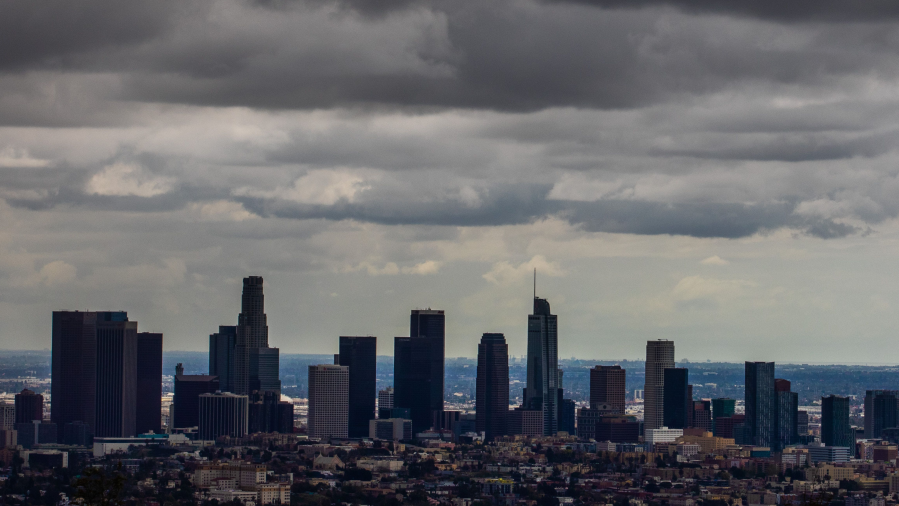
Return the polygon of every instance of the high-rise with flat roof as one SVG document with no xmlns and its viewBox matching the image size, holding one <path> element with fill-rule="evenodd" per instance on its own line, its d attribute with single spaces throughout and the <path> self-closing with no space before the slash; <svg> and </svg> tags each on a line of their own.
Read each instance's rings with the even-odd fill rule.
<svg viewBox="0 0 899 506">
<path fill-rule="evenodd" d="M 394 407 L 394 390 L 391 386 L 378 391 L 378 419 L 387 419 L 391 418 L 391 412 Z"/>
<path fill-rule="evenodd" d="M 394 342 L 394 384 L 395 394 L 394 403 L 395 407 L 409 409 L 414 434 L 432 427 L 440 428 L 443 410 L 444 381 L 445 325 L 445 315 L 443 310 L 412 310 L 410 320 L 410 337 L 395 337 Z"/>
<path fill-rule="evenodd" d="M 14 397 L 15 424 L 26 423 L 32 423 L 34 420 L 43 421 L 43 396 L 28 389 L 24 389 Z"/>
<path fill-rule="evenodd" d="M 618 365 L 608 366 L 597 365 L 590 370 L 590 407 L 595 408 L 602 406 L 606 406 L 615 413 L 624 414 L 626 405 L 626 371 Z"/>
<path fill-rule="evenodd" d="M 309 390 L 308 419 L 308 437 L 324 439 L 348 437 L 348 411 L 349 377 L 348 367 L 330 364 L 309 366 L 308 386 Z"/>
<path fill-rule="evenodd" d="M 871 439 L 880 438 L 882 434 L 883 429 L 895 427 L 899 426 L 899 391 L 891 390 L 867 390 L 864 402 L 864 419 L 865 439 Z"/>
<path fill-rule="evenodd" d="M 339 365 L 348 367 L 348 397 L 349 401 L 348 414 L 348 436 L 354 438 L 363 438 L 369 436 L 369 421 L 375 418 L 375 403 L 377 391 L 376 380 L 376 364 L 377 338 L 373 336 L 339 336 L 339 354 L 338 359 Z"/>
<path fill-rule="evenodd" d="M 150 432 L 161 433 L 161 426 L 162 368 L 163 334 L 142 332 L 137 334 L 137 377 L 136 434 L 144 434 Z"/>
<path fill-rule="evenodd" d="M 776 420 L 777 414 L 775 390 L 775 364 L 771 362 L 745 362 L 745 404 L 744 443 L 759 446 L 776 447 Z"/>
<path fill-rule="evenodd" d="M 209 336 L 209 375 L 218 377 L 221 391 L 233 391 L 233 384 L 232 377 L 235 365 L 234 358 L 237 328 L 236 326 L 219 326 L 219 332 Z"/>
<path fill-rule="evenodd" d="M 177 373 L 174 377 L 174 396 L 170 409 L 171 414 L 170 427 L 175 428 L 199 427 L 199 397 L 204 394 L 214 393 L 220 390 L 219 382 L 217 377 L 208 375 L 187 375 L 181 374 L 182 370 L 176 369 Z"/>
<path fill-rule="evenodd" d="M 692 410 L 692 398 L 690 394 L 688 379 L 688 368 L 666 368 L 663 373 L 664 380 L 663 395 L 663 424 L 671 429 L 683 429 L 690 426 L 688 412 Z"/>
<path fill-rule="evenodd" d="M 543 430 L 545 435 L 554 435 L 559 429 L 559 403 L 562 398 L 558 362 L 558 331 L 557 316 L 552 314 L 549 302 L 545 299 L 534 297 L 533 314 L 528 316 L 528 335 L 526 387 L 523 392 L 524 406 L 527 410 L 542 411 L 544 416 Z"/>
<path fill-rule="evenodd" d="M 821 420 L 821 442 L 826 446 L 848 447 L 852 448 L 856 442 L 850 425 L 849 414 L 850 403 L 848 397 L 831 395 L 826 397 L 822 397 Z"/>
<path fill-rule="evenodd" d="M 51 421 L 61 427 L 70 422 L 81 421 L 89 426 L 91 434 L 94 434 L 96 413 L 97 369 L 97 339 L 96 326 L 99 313 L 95 312 L 65 311 L 54 311 L 52 315 L 51 386 Z M 126 312 L 106 313 L 107 317 L 125 320 L 127 316 Z"/>
<path fill-rule="evenodd" d="M 664 408 L 663 404 L 664 394 L 664 369 L 675 368 L 675 347 L 673 341 L 665 340 L 647 341 L 646 352 L 644 398 L 644 430 L 661 428 L 664 424 Z"/>
<path fill-rule="evenodd" d="M 244 395 L 238 395 L 226 392 L 202 393 L 198 398 L 198 437 L 202 440 L 214 440 L 220 436 L 239 437 L 246 435 L 248 428 L 248 397 Z"/>
<path fill-rule="evenodd" d="M 798 430 L 798 393 L 791 392 L 791 385 L 790 381 L 783 379 L 775 379 L 776 427 L 776 435 L 775 442 L 771 449 L 772 451 L 777 452 L 781 451 L 788 446 L 799 443 Z"/>
<path fill-rule="evenodd" d="M 96 326 L 97 362 L 96 387 L 96 415 L 94 433 L 95 437 L 130 437 L 136 435 L 137 399 L 137 322 L 125 320 L 117 321 L 98 320 Z"/>
<path fill-rule="evenodd" d="M 484 333 L 478 347 L 476 389 L 476 432 L 485 432 L 485 441 L 491 441 L 500 436 L 508 435 L 509 391 L 509 380 L 508 347 L 504 335 L 497 333 Z"/>
</svg>

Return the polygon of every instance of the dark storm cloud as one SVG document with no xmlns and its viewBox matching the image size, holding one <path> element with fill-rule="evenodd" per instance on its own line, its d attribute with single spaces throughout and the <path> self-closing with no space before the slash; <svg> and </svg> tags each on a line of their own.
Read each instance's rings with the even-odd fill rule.
<svg viewBox="0 0 899 506">
<path fill-rule="evenodd" d="M 544 0 L 548 3 L 572 2 L 610 9 L 636 9 L 648 7 L 670 6 L 689 13 L 707 13 L 753 17 L 767 20 L 788 22 L 817 21 L 839 22 L 893 19 L 899 17 L 899 4 L 889 0 L 876 0 L 861 2 L 847 2 L 839 0 L 748 0 L 740 1 L 718 0 Z"/>
</svg>

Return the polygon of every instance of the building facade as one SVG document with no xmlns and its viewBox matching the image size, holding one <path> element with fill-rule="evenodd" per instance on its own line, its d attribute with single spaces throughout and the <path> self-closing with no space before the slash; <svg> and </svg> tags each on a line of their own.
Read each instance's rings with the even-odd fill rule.
<svg viewBox="0 0 899 506">
<path fill-rule="evenodd" d="M 799 443 L 798 422 L 798 393 L 791 392 L 791 385 L 790 381 L 782 379 L 775 379 L 776 413 L 776 433 L 775 444 L 771 447 L 772 451 L 777 452 L 782 451 L 785 447 Z"/>
<path fill-rule="evenodd" d="M 675 349 L 673 341 L 665 340 L 647 341 L 646 351 L 644 401 L 644 430 L 663 427 L 664 411 L 663 401 L 664 397 L 664 369 L 675 368 Z"/>
<path fill-rule="evenodd" d="M 414 434 L 434 427 L 439 429 L 442 418 L 444 399 L 445 314 L 443 310 L 412 310 L 410 318 L 410 337 L 395 337 L 394 342 L 394 386 L 395 392 L 394 407 L 409 409 Z"/>
<path fill-rule="evenodd" d="M 612 410 L 617 413 L 624 414 L 626 406 L 626 371 L 618 365 L 608 366 L 597 365 L 590 370 L 590 407 L 596 407 L 602 405 L 610 406 Z"/>
<path fill-rule="evenodd" d="M 492 441 L 498 436 L 503 436 L 508 433 L 509 389 L 508 345 L 503 334 L 484 333 L 478 347 L 476 389 L 476 432 L 484 432 L 486 441 Z"/>
<path fill-rule="evenodd" d="M 43 421 L 43 396 L 28 389 L 24 389 L 14 396 L 14 404 L 15 424 L 26 423 L 32 423 L 34 420 Z"/>
<path fill-rule="evenodd" d="M 219 332 L 209 336 L 209 375 L 218 377 L 221 391 L 232 392 L 234 388 L 232 375 L 235 367 L 234 360 L 237 326 L 219 326 Z"/>
<path fill-rule="evenodd" d="M 191 375 L 175 374 L 174 379 L 174 395 L 172 404 L 170 408 L 170 428 L 187 428 L 199 426 L 200 406 L 200 395 L 214 393 L 220 390 L 218 377 L 207 375 Z"/>
<path fill-rule="evenodd" d="M 309 366 L 308 384 L 309 388 L 308 422 L 307 429 L 309 437 L 322 439 L 333 438 L 348 438 L 348 414 L 349 372 L 347 367 L 330 364 L 319 365 Z"/>
<path fill-rule="evenodd" d="M 689 427 L 692 416 L 688 416 L 688 411 L 692 411 L 692 398 L 689 386 L 688 369 L 684 368 L 668 368 L 663 371 L 663 424 L 671 429 L 683 429 Z"/>
<path fill-rule="evenodd" d="M 137 322 L 129 321 L 116 321 L 98 320 L 96 327 L 97 359 L 96 388 L 96 413 L 94 435 L 98 437 L 130 437 L 136 435 L 137 418 Z"/>
<path fill-rule="evenodd" d="M 385 389 L 378 391 L 378 419 L 386 419 L 391 418 L 391 412 L 394 407 L 394 388 L 388 387 Z"/>
<path fill-rule="evenodd" d="M 559 429 L 559 403 L 562 398 L 560 373 L 558 365 L 558 327 L 557 316 L 552 314 L 548 300 L 535 297 L 533 311 L 528 317 L 527 371 L 526 386 L 523 392 L 524 406 L 527 410 L 543 411 L 544 420 L 543 425 L 544 435 L 554 435 Z"/>
<path fill-rule="evenodd" d="M 267 318 L 264 308 L 263 278 L 259 276 L 250 276 L 243 279 L 243 288 L 241 302 L 241 312 L 238 317 L 238 324 L 235 329 L 234 367 L 231 380 L 234 392 L 243 395 L 247 394 L 254 390 L 275 392 L 280 395 L 278 348 L 269 348 Z"/>
<path fill-rule="evenodd" d="M 152 333 L 142 332 L 137 334 L 137 351 L 138 357 L 136 370 L 137 374 L 136 434 L 144 434 L 150 432 L 161 433 L 162 362 L 163 338 L 163 333 Z"/>
<path fill-rule="evenodd" d="M 247 434 L 248 426 L 248 396 L 230 393 L 218 392 L 214 393 L 204 393 L 199 396 L 198 437 L 202 440 L 214 440 L 220 436 L 241 437 Z"/>
<path fill-rule="evenodd" d="M 349 367 L 348 386 L 349 390 L 348 437 L 358 438 L 367 437 L 369 433 L 369 421 L 375 418 L 375 402 L 377 390 L 376 381 L 376 366 L 377 338 L 373 336 L 339 336 L 339 348 L 338 365 Z"/>
<path fill-rule="evenodd" d="M 776 431 L 775 372 L 775 364 L 771 362 L 745 362 L 745 420 L 744 425 L 743 444 L 747 444 L 770 447 L 775 445 Z"/>
<path fill-rule="evenodd" d="M 854 448 L 855 440 L 854 435 L 850 425 L 849 413 L 850 407 L 849 397 L 831 395 L 826 397 L 822 397 L 821 420 L 821 442 L 826 446 L 843 447 Z"/>
</svg>

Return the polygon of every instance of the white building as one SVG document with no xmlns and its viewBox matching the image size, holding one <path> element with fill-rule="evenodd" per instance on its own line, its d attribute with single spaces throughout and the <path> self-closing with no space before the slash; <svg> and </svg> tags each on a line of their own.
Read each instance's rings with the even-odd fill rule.
<svg viewBox="0 0 899 506">
<path fill-rule="evenodd" d="M 671 443 L 675 442 L 677 438 L 683 436 L 683 429 L 669 429 L 667 426 L 654 429 L 646 429 L 644 437 L 645 444 L 647 451 L 653 451 L 655 443 Z"/>
<path fill-rule="evenodd" d="M 309 366 L 308 388 L 309 388 L 308 434 L 310 438 L 346 438 L 348 430 L 348 380 L 349 376 L 348 367 L 329 364 Z"/>
</svg>

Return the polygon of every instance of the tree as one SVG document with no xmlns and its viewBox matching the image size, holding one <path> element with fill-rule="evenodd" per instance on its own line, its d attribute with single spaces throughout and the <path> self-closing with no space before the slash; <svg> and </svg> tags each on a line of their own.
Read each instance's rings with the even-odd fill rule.
<svg viewBox="0 0 899 506">
<path fill-rule="evenodd" d="M 102 506 L 107 506 L 121 504 L 120 497 L 122 493 L 126 480 L 124 476 L 121 472 L 117 471 L 108 476 L 104 470 L 95 468 L 87 468 L 80 478 L 76 479 L 73 485 L 75 497 L 83 499 L 84 503 L 91 506 L 95 505 Z M 120 470 L 121 464 L 118 465 Z"/>
</svg>

